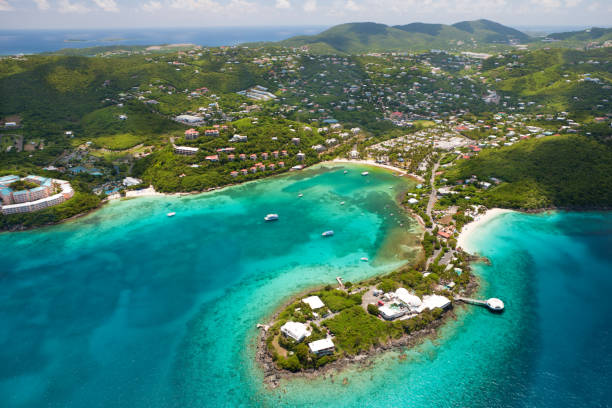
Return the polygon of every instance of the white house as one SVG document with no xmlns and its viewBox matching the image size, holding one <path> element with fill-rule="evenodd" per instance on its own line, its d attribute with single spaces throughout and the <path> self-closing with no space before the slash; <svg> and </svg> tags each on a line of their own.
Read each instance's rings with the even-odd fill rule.
<svg viewBox="0 0 612 408">
<path fill-rule="evenodd" d="M 405 311 L 403 310 L 398 306 L 394 304 L 390 305 L 386 304 L 383 306 L 379 307 L 379 311 L 382 316 L 385 320 L 393 320 L 402 316 L 405 314 Z"/>
<path fill-rule="evenodd" d="M 406 305 L 410 310 L 417 310 L 422 304 L 421 299 L 417 296 L 408 292 L 408 290 L 404 288 L 400 288 L 395 291 L 396 298 Z"/>
<path fill-rule="evenodd" d="M 440 308 L 444 309 L 450 306 L 451 302 L 448 298 L 440 295 L 427 295 L 423 297 L 421 306 L 418 308 L 418 312 L 423 312 L 426 308 L 432 310 L 436 308 Z"/>
<path fill-rule="evenodd" d="M 293 339 L 297 342 L 301 342 L 304 338 L 310 336 L 311 333 L 308 330 L 306 325 L 302 323 L 289 321 L 282 326 L 280 330 L 282 334 Z"/>
<path fill-rule="evenodd" d="M 325 306 L 321 299 L 317 296 L 311 296 L 306 298 L 302 299 L 302 302 L 305 303 L 310 306 L 311 309 L 314 310 L 321 308 Z"/>
<path fill-rule="evenodd" d="M 312 342 L 308 344 L 310 351 L 318 356 L 329 355 L 334 353 L 335 347 L 333 341 L 329 338 L 319 340 Z"/>
</svg>

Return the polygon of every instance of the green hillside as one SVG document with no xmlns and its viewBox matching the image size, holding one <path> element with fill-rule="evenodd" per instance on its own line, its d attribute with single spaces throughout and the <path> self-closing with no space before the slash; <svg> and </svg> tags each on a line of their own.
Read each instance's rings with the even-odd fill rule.
<svg viewBox="0 0 612 408">
<path fill-rule="evenodd" d="M 526 34 L 520 31 L 486 19 L 480 19 L 482 20 L 460 22 L 452 25 L 453 27 L 476 37 L 479 41 L 489 43 L 507 43 L 511 41 L 527 42 L 532 39 Z"/>
<path fill-rule="evenodd" d="M 612 150 L 609 146 L 581 136 L 564 135 L 530 140 L 496 150 L 487 150 L 469 160 L 463 160 L 444 174 L 451 181 L 466 179 L 474 175 L 481 180 L 487 180 L 491 177 L 502 179 L 502 183 L 483 192 L 476 200 L 480 199 L 490 207 L 496 207 L 533 209 L 552 206 L 580 208 L 599 208 L 612 206 Z"/>
<path fill-rule="evenodd" d="M 594 114 L 604 115 L 611 110 L 610 91 L 612 84 L 612 48 L 597 49 L 584 52 L 575 50 L 555 48 L 528 52 L 519 51 L 488 59 L 483 62 L 483 73 L 496 88 L 513 96 L 529 100 L 539 104 L 551 112 L 560 111 L 571 111 L 580 118 L 588 117 Z"/>
<path fill-rule="evenodd" d="M 585 30 L 572 32 L 555 33 L 546 36 L 551 39 L 557 40 L 570 41 L 605 41 L 612 40 L 612 28 L 593 28 Z"/>
<path fill-rule="evenodd" d="M 404 25 L 390 26 L 370 22 L 358 23 L 351 23 L 335 26 L 319 34 L 311 36 L 297 36 L 279 43 L 284 46 L 295 47 L 316 45 L 320 48 L 323 44 L 332 49 L 344 53 L 356 53 L 376 51 L 409 51 L 424 50 L 434 48 L 449 48 L 474 49 L 490 46 L 494 44 L 507 44 L 513 41 L 529 41 L 530 37 L 520 31 L 486 20 L 460 22 L 454 25 L 415 23 Z"/>
</svg>

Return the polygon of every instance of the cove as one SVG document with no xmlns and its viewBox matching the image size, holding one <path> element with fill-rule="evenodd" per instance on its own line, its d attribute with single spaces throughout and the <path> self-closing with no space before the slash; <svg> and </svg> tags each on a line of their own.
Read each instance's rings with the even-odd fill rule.
<svg viewBox="0 0 612 408">
<path fill-rule="evenodd" d="M 609 316 L 612 311 L 612 213 L 596 213 L 549 212 L 535 215 L 508 213 L 500 215 L 477 229 L 466 249 L 490 258 L 492 265 L 476 264 L 473 272 L 482 279 L 478 297 L 498 296 L 504 300 L 507 310 L 499 316 L 483 308 L 470 306 L 455 307 L 458 317 L 443 327 L 437 338 L 405 352 L 406 360 L 397 359 L 399 353 L 388 353 L 378 358 L 373 366 L 363 370 L 354 370 L 326 379 L 287 382 L 268 402 L 271 407 L 281 402 L 287 406 L 306 406 L 377 407 L 382 406 L 438 407 L 601 407 L 609 405 L 609 385 L 612 381 L 612 321 Z"/>
<path fill-rule="evenodd" d="M 150 197 L 112 203 L 86 217 L 65 224 L 26 232 L 0 234 L 2 265 L 0 282 L 0 401 L 7 407 L 69 406 L 76 407 L 167 407 L 252 406 L 269 403 L 270 393 L 263 388 L 254 359 L 255 326 L 283 302 L 303 289 L 334 282 L 336 275 L 354 281 L 392 270 L 417 256 L 420 227 L 397 205 L 397 197 L 413 183 L 407 178 L 394 177 L 390 171 L 355 165 L 330 165 L 200 195 L 183 197 Z M 269 213 L 279 213 L 280 221 L 265 224 L 263 217 Z M 333 238 L 321 239 L 321 232 L 332 229 L 336 232 Z M 174 218 L 165 216 L 170 211 L 178 213 Z M 369 257 L 370 263 L 361 262 L 360 257 Z M 359 174 L 368 169 L 368 177 Z"/>
</svg>

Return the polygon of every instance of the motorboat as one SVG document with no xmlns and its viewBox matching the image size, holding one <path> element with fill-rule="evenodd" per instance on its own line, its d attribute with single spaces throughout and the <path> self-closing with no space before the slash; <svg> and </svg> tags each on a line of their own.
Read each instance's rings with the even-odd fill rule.
<svg viewBox="0 0 612 408">
<path fill-rule="evenodd" d="M 361 173 L 362 176 L 366 176 L 370 173 L 366 171 L 365 171 Z"/>
<path fill-rule="evenodd" d="M 322 237 L 329 237 L 334 235 L 334 231 L 332 230 L 328 230 L 330 231 L 326 231 L 322 233 Z"/>
<path fill-rule="evenodd" d="M 279 218 L 278 214 L 269 214 L 263 219 L 266 221 L 275 221 L 279 219 Z"/>
<path fill-rule="evenodd" d="M 172 217 L 176 215 L 176 212 L 171 212 L 167 213 L 168 218 L 169 217 Z"/>
</svg>

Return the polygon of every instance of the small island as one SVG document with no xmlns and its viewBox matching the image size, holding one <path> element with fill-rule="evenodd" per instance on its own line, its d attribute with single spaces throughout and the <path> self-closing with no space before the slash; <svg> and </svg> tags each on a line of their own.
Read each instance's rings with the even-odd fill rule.
<svg viewBox="0 0 612 408">
<path fill-rule="evenodd" d="M 434 334 L 446 317 L 453 316 L 453 301 L 467 298 L 476 291 L 478 284 L 468 262 L 475 259 L 462 251 L 456 251 L 448 264 L 440 265 L 437 258 L 425 269 L 426 262 L 422 260 L 415 266 L 406 266 L 386 275 L 372 278 L 358 283 L 345 282 L 338 276 L 337 283 L 300 294 L 282 307 L 272 318 L 269 324 L 258 326 L 263 329 L 259 339 L 257 357 L 264 369 L 265 383 L 274 388 L 280 379 L 298 375 L 313 376 L 339 369 L 356 362 L 367 362 L 369 357 L 390 349 L 414 346 L 423 338 Z"/>
</svg>

